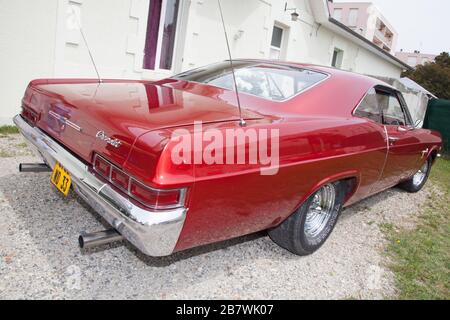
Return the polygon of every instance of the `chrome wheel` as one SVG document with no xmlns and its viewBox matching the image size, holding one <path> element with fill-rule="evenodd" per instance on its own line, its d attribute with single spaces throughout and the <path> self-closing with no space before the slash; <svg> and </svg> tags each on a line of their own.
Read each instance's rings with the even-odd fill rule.
<svg viewBox="0 0 450 320">
<path fill-rule="evenodd" d="M 413 180 L 413 184 L 416 186 L 420 186 L 426 178 L 428 173 L 429 167 L 428 162 L 426 162 L 422 168 L 414 175 Z"/>
<path fill-rule="evenodd" d="M 336 202 L 336 188 L 332 183 L 321 188 L 314 196 L 311 204 L 307 212 L 305 224 L 305 233 L 306 237 L 310 239 L 314 239 L 318 237 L 326 227 L 331 217 L 332 217 Z"/>
</svg>

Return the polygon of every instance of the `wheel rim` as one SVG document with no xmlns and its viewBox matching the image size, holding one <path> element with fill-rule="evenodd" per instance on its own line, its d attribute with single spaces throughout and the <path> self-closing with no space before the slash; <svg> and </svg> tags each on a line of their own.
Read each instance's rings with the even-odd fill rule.
<svg viewBox="0 0 450 320">
<path fill-rule="evenodd" d="M 328 224 L 333 214 L 334 209 L 336 200 L 336 189 L 334 185 L 330 184 L 320 189 L 313 197 L 313 199 L 306 216 L 305 227 L 305 233 L 307 238 L 311 239 L 315 239 L 321 234 Z"/>
<path fill-rule="evenodd" d="M 425 163 L 423 167 L 414 175 L 413 179 L 413 183 L 415 186 L 419 186 L 422 184 L 426 177 L 429 169 L 428 163 L 429 162 Z"/>
</svg>

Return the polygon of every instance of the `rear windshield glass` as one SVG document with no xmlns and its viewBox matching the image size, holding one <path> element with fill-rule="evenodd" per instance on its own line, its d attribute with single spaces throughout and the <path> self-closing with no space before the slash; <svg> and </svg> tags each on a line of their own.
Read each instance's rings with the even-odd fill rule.
<svg viewBox="0 0 450 320">
<path fill-rule="evenodd" d="M 234 65 L 239 92 L 248 94 L 275 101 L 282 101 L 290 98 L 321 81 L 327 78 L 326 74 L 304 69 L 289 66 L 241 61 L 235 61 Z M 235 90 L 229 61 L 223 62 L 192 70 L 178 75 L 173 78 L 177 79 L 201 83 L 231 90 Z"/>
</svg>

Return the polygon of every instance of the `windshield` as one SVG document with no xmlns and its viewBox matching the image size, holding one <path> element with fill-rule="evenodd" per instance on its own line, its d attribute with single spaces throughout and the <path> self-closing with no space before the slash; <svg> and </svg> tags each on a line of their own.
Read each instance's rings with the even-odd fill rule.
<svg viewBox="0 0 450 320">
<path fill-rule="evenodd" d="M 281 101 L 289 99 L 308 88 L 327 78 L 326 74 L 299 68 L 274 64 L 243 61 L 234 61 L 234 65 L 239 92 L 248 94 L 275 101 Z M 174 77 L 175 79 L 202 83 L 230 90 L 234 90 L 234 84 L 229 61 L 223 62 L 192 70 L 178 75 Z"/>
</svg>

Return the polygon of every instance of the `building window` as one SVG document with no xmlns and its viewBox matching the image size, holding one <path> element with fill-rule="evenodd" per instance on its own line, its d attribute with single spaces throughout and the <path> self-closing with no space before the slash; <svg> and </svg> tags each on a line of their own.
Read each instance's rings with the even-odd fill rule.
<svg viewBox="0 0 450 320">
<path fill-rule="evenodd" d="M 359 10 L 357 9 L 350 9 L 349 14 L 349 26 L 357 26 L 358 17 L 359 13 Z"/>
<path fill-rule="evenodd" d="M 281 53 L 284 39 L 284 35 L 285 31 L 284 29 L 278 26 L 274 26 L 273 31 L 271 43 L 270 55 L 270 59 L 278 60 L 281 59 Z"/>
<path fill-rule="evenodd" d="M 342 22 L 342 9 L 334 9 L 333 16 L 334 19 L 340 22 Z"/>
<path fill-rule="evenodd" d="M 335 48 L 333 53 L 332 64 L 333 67 L 340 68 L 342 67 L 343 57 L 344 51 L 337 48 Z"/>
<path fill-rule="evenodd" d="M 180 0 L 150 0 L 146 42 L 144 53 L 144 69 L 159 70 L 172 70 L 176 38 L 176 32 L 178 21 L 179 6 Z"/>
</svg>

